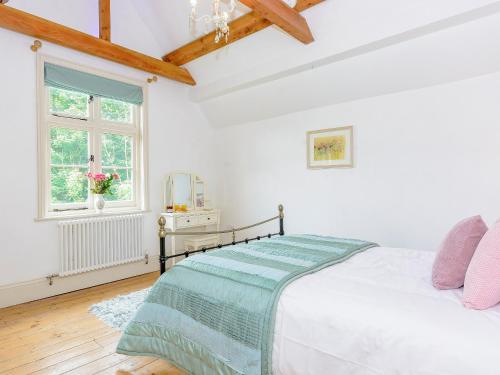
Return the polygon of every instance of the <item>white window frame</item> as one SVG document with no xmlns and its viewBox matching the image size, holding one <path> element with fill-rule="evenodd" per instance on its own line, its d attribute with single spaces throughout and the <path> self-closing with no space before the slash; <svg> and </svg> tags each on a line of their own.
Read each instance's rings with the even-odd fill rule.
<svg viewBox="0 0 500 375">
<path fill-rule="evenodd" d="M 94 162 L 89 164 L 91 173 L 101 171 L 100 149 L 101 145 L 101 138 L 103 134 L 116 134 L 133 137 L 132 170 L 134 184 L 132 201 L 107 201 L 105 212 L 109 214 L 119 214 L 131 211 L 145 211 L 149 209 L 148 195 L 147 156 L 147 87 L 146 83 L 102 71 L 78 65 L 52 57 L 40 54 L 37 57 L 37 94 L 38 116 L 38 212 L 37 219 L 45 219 L 87 216 L 93 216 L 98 214 L 94 208 L 93 195 L 89 192 L 88 200 L 83 204 L 51 204 L 51 195 L 50 170 L 51 166 L 50 130 L 55 127 L 68 128 L 88 131 L 90 153 L 96 156 Z M 49 88 L 44 85 L 44 66 L 45 62 L 143 87 L 144 102 L 141 106 L 133 105 L 133 124 L 112 122 L 100 118 L 100 98 L 94 98 L 89 107 L 89 118 L 85 120 L 75 118 L 55 116 L 49 113 Z"/>
</svg>

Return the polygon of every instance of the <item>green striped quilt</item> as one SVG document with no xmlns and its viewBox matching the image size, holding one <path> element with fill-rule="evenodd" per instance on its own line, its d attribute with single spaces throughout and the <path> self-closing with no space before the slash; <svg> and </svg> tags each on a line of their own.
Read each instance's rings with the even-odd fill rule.
<svg viewBox="0 0 500 375">
<path fill-rule="evenodd" d="M 117 348 L 118 353 L 130 355 L 150 355 L 165 359 L 192 374 L 271 374 L 271 360 L 275 310 L 281 292 L 291 282 L 300 277 L 345 260 L 355 254 L 377 245 L 362 241 L 310 235 L 288 235 L 224 248 L 186 258 L 158 279 L 141 307 L 123 333 Z"/>
</svg>

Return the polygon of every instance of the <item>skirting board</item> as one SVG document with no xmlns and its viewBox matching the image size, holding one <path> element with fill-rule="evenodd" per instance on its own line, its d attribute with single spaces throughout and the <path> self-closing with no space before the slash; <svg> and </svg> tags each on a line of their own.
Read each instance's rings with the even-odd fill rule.
<svg viewBox="0 0 500 375">
<path fill-rule="evenodd" d="M 99 270 L 61 278 L 57 277 L 53 279 L 53 285 L 49 286 L 49 281 L 45 278 L 19 283 L 0 286 L 0 308 L 45 298 L 78 290 L 123 279 L 159 270 L 159 263 L 155 259 L 147 264 L 140 262 L 132 263 Z"/>
</svg>

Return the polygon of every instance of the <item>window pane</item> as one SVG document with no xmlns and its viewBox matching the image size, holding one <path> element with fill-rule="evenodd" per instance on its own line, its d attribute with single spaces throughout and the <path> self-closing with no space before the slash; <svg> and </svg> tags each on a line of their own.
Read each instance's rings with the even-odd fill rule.
<svg viewBox="0 0 500 375">
<path fill-rule="evenodd" d="M 132 170 L 131 168 L 123 169 L 118 169 L 106 168 L 108 169 L 103 169 L 103 173 L 107 174 L 111 174 L 116 173 L 120 176 L 120 179 L 113 182 L 111 189 L 111 194 L 106 194 L 105 199 L 109 201 L 115 201 L 132 200 L 133 194 L 133 185 Z"/>
<path fill-rule="evenodd" d="M 102 156 L 101 163 L 103 168 L 110 167 L 124 167 L 128 168 L 132 167 L 132 137 L 128 136 L 113 134 L 103 134 L 101 148 Z"/>
<path fill-rule="evenodd" d="M 70 117 L 85 118 L 89 118 L 89 95 L 81 93 L 50 87 L 49 88 L 49 109 L 50 113 Z"/>
<path fill-rule="evenodd" d="M 124 102 L 106 98 L 101 98 L 101 118 L 108 121 L 127 123 L 132 123 L 133 105 L 129 103 Z"/>
<path fill-rule="evenodd" d="M 87 201 L 88 193 L 88 181 L 85 175 L 87 168 L 56 167 L 52 166 L 51 169 L 51 204 L 72 203 L 84 203 Z"/>
<path fill-rule="evenodd" d="M 50 128 L 50 135 L 51 159 L 51 164 L 79 165 L 83 165 L 87 164 L 89 157 L 89 142 L 88 140 L 89 136 L 87 131 L 83 131 L 64 128 Z"/>
</svg>

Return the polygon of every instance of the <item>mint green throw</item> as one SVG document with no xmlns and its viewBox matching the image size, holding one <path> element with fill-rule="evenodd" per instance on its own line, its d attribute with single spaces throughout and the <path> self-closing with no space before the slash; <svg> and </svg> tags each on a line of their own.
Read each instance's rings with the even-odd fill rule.
<svg viewBox="0 0 500 375">
<path fill-rule="evenodd" d="M 280 294 L 289 283 L 296 279 L 347 259 L 355 254 L 378 245 L 363 241 L 311 235 L 290 235 L 238 245 L 201 254 L 186 258 L 160 277 L 151 290 L 145 302 L 124 331 L 117 348 L 118 353 L 130 355 L 150 355 L 165 359 L 192 374 L 271 374 L 271 361 L 275 313 Z"/>
</svg>

